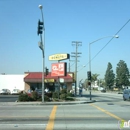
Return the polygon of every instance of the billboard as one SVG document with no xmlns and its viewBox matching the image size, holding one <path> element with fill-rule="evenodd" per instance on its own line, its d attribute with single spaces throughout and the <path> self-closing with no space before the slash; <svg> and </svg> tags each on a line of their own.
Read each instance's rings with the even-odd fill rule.
<svg viewBox="0 0 130 130">
<path fill-rule="evenodd" d="M 67 69 L 66 65 L 67 67 L 66 62 L 61 62 L 59 63 L 53 63 L 51 66 L 51 76 L 65 76 L 66 74 L 66 67 Z"/>
</svg>

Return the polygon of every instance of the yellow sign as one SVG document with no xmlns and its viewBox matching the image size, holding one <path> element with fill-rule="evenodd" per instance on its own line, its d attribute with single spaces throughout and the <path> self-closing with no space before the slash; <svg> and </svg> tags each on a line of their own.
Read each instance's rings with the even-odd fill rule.
<svg viewBox="0 0 130 130">
<path fill-rule="evenodd" d="M 69 54 L 57 54 L 49 56 L 49 60 L 62 60 L 69 59 Z"/>
<path fill-rule="evenodd" d="M 44 80 L 46 83 L 50 82 L 48 83 L 53 82 L 54 82 L 54 79 L 46 79 Z"/>
</svg>

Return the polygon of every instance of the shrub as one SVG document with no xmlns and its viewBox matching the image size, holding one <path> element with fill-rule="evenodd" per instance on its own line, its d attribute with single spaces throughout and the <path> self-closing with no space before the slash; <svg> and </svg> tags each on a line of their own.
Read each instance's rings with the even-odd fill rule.
<svg viewBox="0 0 130 130">
<path fill-rule="evenodd" d="M 67 93 L 67 97 L 73 97 L 75 95 L 69 92 Z"/>
<path fill-rule="evenodd" d="M 46 95 L 50 98 L 52 98 L 52 92 L 49 92 L 44 94 Z"/>
<path fill-rule="evenodd" d="M 53 101 L 57 101 L 57 102 L 61 100 L 57 98 L 54 98 Z"/>
<path fill-rule="evenodd" d="M 72 101 L 76 100 L 72 97 L 66 97 L 66 100 Z"/>
<path fill-rule="evenodd" d="M 35 102 L 38 98 L 39 97 L 37 92 L 36 91 L 32 91 L 34 92 L 31 92 L 31 99 L 32 97 L 34 101 L 35 99 Z"/>
<path fill-rule="evenodd" d="M 42 101 L 42 97 L 41 97 L 36 100 L 38 101 Z M 45 101 L 45 98 L 44 99 Z"/>
<path fill-rule="evenodd" d="M 49 97 L 46 95 L 44 95 L 44 101 L 50 101 Z"/>
<path fill-rule="evenodd" d="M 52 97 L 54 99 L 59 99 L 59 92 L 53 92 Z"/>
<path fill-rule="evenodd" d="M 62 89 L 61 92 L 61 94 L 67 93 L 67 90 L 66 89 Z"/>
<path fill-rule="evenodd" d="M 19 101 L 29 101 L 30 99 L 29 100 L 30 97 L 26 94 L 20 94 L 18 98 Z"/>
<path fill-rule="evenodd" d="M 65 100 L 67 95 L 68 94 L 64 93 L 60 95 L 60 99 Z"/>
</svg>

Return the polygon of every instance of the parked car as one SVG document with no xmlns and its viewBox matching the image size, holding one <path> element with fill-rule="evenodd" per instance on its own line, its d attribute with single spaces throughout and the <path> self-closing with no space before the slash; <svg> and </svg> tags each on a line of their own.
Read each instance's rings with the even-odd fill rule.
<svg viewBox="0 0 130 130">
<path fill-rule="evenodd" d="M 119 94 L 123 94 L 123 90 L 121 90 L 117 93 Z"/>
<path fill-rule="evenodd" d="M 11 94 L 11 91 L 8 89 L 2 89 L 0 92 L 0 94 L 8 94 L 6 95 Z"/>
<path fill-rule="evenodd" d="M 102 89 L 101 91 L 102 93 L 106 93 L 106 89 Z"/>
<path fill-rule="evenodd" d="M 13 89 L 11 93 L 12 95 L 16 95 L 20 94 L 21 91 L 18 89 Z"/>
<path fill-rule="evenodd" d="M 130 89 L 125 89 L 123 93 L 123 100 L 125 101 L 126 100 L 130 100 Z"/>
</svg>

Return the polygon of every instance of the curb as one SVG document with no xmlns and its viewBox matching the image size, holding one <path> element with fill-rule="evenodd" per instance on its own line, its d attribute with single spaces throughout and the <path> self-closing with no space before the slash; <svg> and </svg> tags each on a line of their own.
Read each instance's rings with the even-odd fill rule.
<svg viewBox="0 0 130 130">
<path fill-rule="evenodd" d="M 85 104 L 92 103 L 96 102 L 96 100 L 92 100 L 90 101 L 81 101 L 67 102 L 43 102 L 45 103 L 39 102 L 4 102 L 0 103 L 0 105 L 70 105 L 81 104 Z"/>
<path fill-rule="evenodd" d="M 91 100 L 93 101 L 81 101 L 67 102 L 43 102 L 45 103 L 39 102 L 29 102 L 25 103 L 21 102 L 17 102 L 18 104 L 16 105 L 68 105 L 81 104 L 93 103 L 97 101 L 95 100 Z"/>
</svg>

